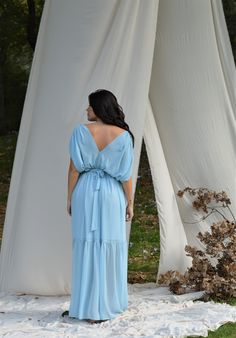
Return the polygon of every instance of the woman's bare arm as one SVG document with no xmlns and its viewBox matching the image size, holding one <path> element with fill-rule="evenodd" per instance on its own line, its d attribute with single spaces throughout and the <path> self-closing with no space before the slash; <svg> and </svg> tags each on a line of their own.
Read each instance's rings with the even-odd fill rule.
<svg viewBox="0 0 236 338">
<path fill-rule="evenodd" d="M 126 212 L 126 221 L 131 221 L 133 216 L 133 200 L 132 183 L 132 175 L 128 181 L 121 182 L 126 196 L 127 201 Z"/>
<path fill-rule="evenodd" d="M 131 178 L 127 181 L 124 181 L 122 184 L 125 194 L 127 199 L 128 205 L 133 205 L 132 187 L 132 177 L 129 177 Z"/>
</svg>

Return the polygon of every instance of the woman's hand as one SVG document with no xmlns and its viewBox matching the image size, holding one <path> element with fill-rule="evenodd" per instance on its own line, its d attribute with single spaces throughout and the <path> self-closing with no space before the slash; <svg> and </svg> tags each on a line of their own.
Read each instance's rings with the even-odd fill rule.
<svg viewBox="0 0 236 338">
<path fill-rule="evenodd" d="M 132 220 L 134 214 L 133 211 L 133 205 L 129 205 L 129 203 L 126 207 L 126 222 L 128 222 Z"/>
<path fill-rule="evenodd" d="M 67 200 L 67 211 L 71 217 L 71 200 Z"/>
</svg>

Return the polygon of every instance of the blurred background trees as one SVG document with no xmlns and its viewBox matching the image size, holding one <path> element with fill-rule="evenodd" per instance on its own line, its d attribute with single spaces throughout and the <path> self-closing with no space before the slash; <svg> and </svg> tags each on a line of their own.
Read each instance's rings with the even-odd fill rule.
<svg viewBox="0 0 236 338">
<path fill-rule="evenodd" d="M 32 60 L 36 42 L 43 6 L 45 0 L 1 0 L 0 5 L 0 83 L 0 136 L 11 131 L 17 131 L 19 128 L 23 107 L 27 86 Z M 223 5 L 229 33 L 234 55 L 236 61 L 236 0 L 223 0 Z"/>
<path fill-rule="evenodd" d="M 0 134 L 5 134 L 10 131 L 19 129 L 28 80 L 36 42 L 40 20 L 43 8 L 44 0 L 1 0 L 0 5 Z"/>
</svg>

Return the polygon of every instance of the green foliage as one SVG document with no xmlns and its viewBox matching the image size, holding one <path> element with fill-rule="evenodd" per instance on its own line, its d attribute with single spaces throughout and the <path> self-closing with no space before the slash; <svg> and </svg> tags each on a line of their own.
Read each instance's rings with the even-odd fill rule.
<svg viewBox="0 0 236 338">
<path fill-rule="evenodd" d="M 0 200 L 6 202 L 7 198 L 8 189 L 10 184 L 12 169 L 15 150 L 17 138 L 17 133 L 13 132 L 13 133 L 6 135 L 2 136 L 0 139 L 0 189 L 1 193 L 0 196 Z M 7 194 L 3 194 L 3 191 L 7 192 L 5 193 Z M 6 185 L 4 189 L 3 185 Z"/>
<path fill-rule="evenodd" d="M 7 135 L 1 136 L 0 139 L 0 195 L 0 244 L 1 246 L 2 235 L 6 209 L 7 200 L 9 189 L 10 182 L 11 178 L 12 168 L 15 151 L 16 144 L 17 138 L 17 133 L 14 132 Z"/>
</svg>

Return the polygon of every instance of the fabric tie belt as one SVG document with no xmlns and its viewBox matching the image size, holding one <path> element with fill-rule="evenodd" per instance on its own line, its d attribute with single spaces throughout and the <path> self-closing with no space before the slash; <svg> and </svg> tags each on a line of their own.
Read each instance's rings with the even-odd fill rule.
<svg viewBox="0 0 236 338">
<path fill-rule="evenodd" d="M 98 201 L 98 191 L 100 190 L 101 180 L 107 173 L 102 169 L 97 168 L 93 168 L 86 171 L 85 172 L 93 173 L 93 181 L 94 179 L 93 185 L 94 193 L 92 199 L 92 201 L 90 201 L 91 205 L 92 205 L 91 216 L 89 215 L 90 220 L 88 225 L 91 231 L 94 231 L 98 229 L 98 223 L 100 220 L 100 215 Z"/>
</svg>

